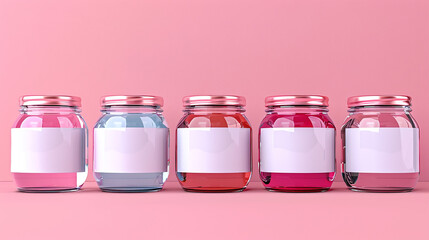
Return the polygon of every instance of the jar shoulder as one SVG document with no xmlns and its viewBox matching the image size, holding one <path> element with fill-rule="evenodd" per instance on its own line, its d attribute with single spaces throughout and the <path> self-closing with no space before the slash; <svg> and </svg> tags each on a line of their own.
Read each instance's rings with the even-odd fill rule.
<svg viewBox="0 0 429 240">
<path fill-rule="evenodd" d="M 13 128 L 87 128 L 86 124 L 81 115 L 77 114 L 42 114 L 38 115 L 24 114 L 20 114 L 13 125 Z"/>
<path fill-rule="evenodd" d="M 101 116 L 93 128 L 134 128 L 132 127 L 139 128 L 169 128 L 163 116 L 158 114 L 152 113 L 144 113 L 138 114 L 132 113 L 134 114 L 122 114 L 118 115 L 114 114 L 105 114 Z"/>
<path fill-rule="evenodd" d="M 278 114 L 274 113 L 272 114 L 267 114 L 261 123 L 260 128 L 299 128 L 297 127 L 306 128 L 335 128 L 335 125 L 327 113 L 309 114 L 302 113 L 296 114 Z"/>
<path fill-rule="evenodd" d="M 177 128 L 252 128 L 248 120 L 245 115 L 241 113 L 229 114 L 211 113 L 213 114 L 185 114 L 180 121 Z"/>
<path fill-rule="evenodd" d="M 403 113 L 394 113 L 396 114 L 388 113 L 353 113 L 348 116 L 345 121 L 343 125 L 343 129 L 348 128 L 418 128 L 418 124 L 411 114 L 405 112 Z"/>
</svg>

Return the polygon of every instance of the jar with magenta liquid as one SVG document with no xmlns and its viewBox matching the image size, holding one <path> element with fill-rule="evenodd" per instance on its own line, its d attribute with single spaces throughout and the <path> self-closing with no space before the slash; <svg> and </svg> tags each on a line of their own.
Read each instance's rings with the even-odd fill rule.
<svg viewBox="0 0 429 240">
<path fill-rule="evenodd" d="M 348 98 L 349 115 L 346 119 L 342 129 L 343 158 L 342 165 L 343 178 L 349 189 L 356 191 L 383 192 L 404 192 L 413 190 L 419 179 L 419 128 L 416 121 L 411 114 L 411 98 L 407 96 L 359 96 Z"/>
<path fill-rule="evenodd" d="M 54 95 L 47 95 L 43 96 L 24 96 L 20 98 L 20 114 L 11 130 L 11 171 L 19 191 L 28 192 L 51 192 L 72 191 L 80 189 L 87 177 L 87 126 L 80 114 L 81 110 L 81 99 L 78 97 Z"/>
<path fill-rule="evenodd" d="M 177 127 L 176 137 L 176 171 L 177 177 L 183 189 L 187 191 L 206 192 L 228 192 L 241 191 L 245 189 L 251 176 L 251 126 L 244 114 L 245 98 L 240 96 L 214 95 L 208 96 L 188 96 L 183 99 L 184 109 L 184 115 Z"/>
<path fill-rule="evenodd" d="M 266 189 L 271 191 L 294 192 L 321 192 L 329 190 L 335 177 L 335 126 L 328 114 L 328 98 L 324 96 L 302 95 L 283 95 L 281 96 L 271 96 L 266 98 L 265 102 L 267 114 L 260 125 L 259 138 L 260 160 L 259 158 L 260 177 Z"/>
<path fill-rule="evenodd" d="M 161 190 L 168 176 L 169 154 L 169 129 L 162 113 L 163 99 L 157 96 L 137 95 L 127 95 L 125 96 L 107 96 L 102 98 L 101 105 L 103 114 L 94 127 L 94 175 L 99 187 L 102 191 L 115 192 L 148 192 Z"/>
</svg>

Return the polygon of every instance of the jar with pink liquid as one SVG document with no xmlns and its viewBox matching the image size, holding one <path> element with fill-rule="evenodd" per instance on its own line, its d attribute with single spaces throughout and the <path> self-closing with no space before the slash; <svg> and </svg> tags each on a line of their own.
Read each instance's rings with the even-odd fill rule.
<svg viewBox="0 0 429 240">
<path fill-rule="evenodd" d="M 348 98 L 349 115 L 346 119 L 342 131 L 343 156 L 342 167 L 343 178 L 349 189 L 357 191 L 384 192 L 402 192 L 411 191 L 415 186 L 419 178 L 419 128 L 416 121 L 411 114 L 411 98 L 407 96 L 357 96 Z"/>
<path fill-rule="evenodd" d="M 72 191 L 80 189 L 87 177 L 87 135 L 88 130 L 86 124 L 80 114 L 81 110 L 81 98 L 72 96 L 46 95 L 44 96 L 25 96 L 21 97 L 20 102 L 21 107 L 20 114 L 11 130 L 11 171 L 19 191 L 28 192 L 49 192 Z"/>
<path fill-rule="evenodd" d="M 271 191 L 294 192 L 321 192 L 329 190 L 335 177 L 335 126 L 328 114 L 328 98 L 324 96 L 304 95 L 283 95 L 281 96 L 271 96 L 266 98 L 265 102 L 267 114 L 260 125 L 259 136 L 260 146 L 259 144 L 260 156 L 259 161 L 260 177 L 266 189 Z"/>
</svg>

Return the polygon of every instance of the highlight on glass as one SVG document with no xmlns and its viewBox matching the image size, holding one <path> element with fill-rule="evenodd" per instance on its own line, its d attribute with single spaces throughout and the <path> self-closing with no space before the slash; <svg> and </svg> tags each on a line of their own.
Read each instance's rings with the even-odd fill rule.
<svg viewBox="0 0 429 240">
<path fill-rule="evenodd" d="M 362 96 L 350 97 L 348 100 L 349 114 L 344 123 L 341 136 L 342 136 L 343 153 L 342 168 L 343 178 L 349 189 L 357 191 L 386 192 L 404 192 L 413 190 L 419 178 L 419 128 L 417 123 L 411 114 L 411 97 L 407 96 L 388 96 L 380 95 L 378 96 Z"/>
<path fill-rule="evenodd" d="M 310 95 L 282 95 L 267 97 L 265 101 L 267 115 L 262 121 L 259 131 L 259 148 L 260 152 L 259 159 L 259 163 L 260 177 L 266 189 L 271 191 L 294 192 L 321 192 L 329 190 L 333 182 L 335 175 L 335 126 L 328 114 L 328 98 L 324 96 Z"/>
<path fill-rule="evenodd" d="M 94 127 L 94 176 L 99 187 L 102 191 L 115 192 L 144 192 L 157 191 L 161 190 L 168 176 L 169 154 L 169 129 L 165 120 L 162 114 L 163 97 L 143 95 L 126 95 L 124 96 L 109 96 L 103 97 L 101 101 L 102 115 Z"/>
<path fill-rule="evenodd" d="M 178 125 L 176 133 L 176 174 L 179 181 L 184 190 L 188 191 L 207 192 L 226 192 L 241 191 L 245 189 L 251 176 L 251 136 L 252 130 L 249 122 L 244 114 L 245 98 L 240 96 L 218 95 L 210 95 L 208 96 L 188 96 L 183 99 L 184 108 L 184 115 Z"/>
<path fill-rule="evenodd" d="M 11 171 L 16 184 L 19 191 L 28 192 L 50 192 L 73 191 L 80 189 L 85 181 L 87 176 L 87 126 L 80 114 L 81 110 L 81 101 L 80 97 L 56 95 L 45 95 L 41 96 L 24 96 L 20 98 L 20 113 L 11 130 Z"/>
</svg>

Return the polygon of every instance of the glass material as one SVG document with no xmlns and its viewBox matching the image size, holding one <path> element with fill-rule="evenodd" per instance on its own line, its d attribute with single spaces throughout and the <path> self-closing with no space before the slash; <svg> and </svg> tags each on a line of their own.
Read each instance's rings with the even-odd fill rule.
<svg viewBox="0 0 429 240">
<path fill-rule="evenodd" d="M 411 108 L 407 106 L 366 106 L 364 107 L 353 107 L 349 109 L 350 114 L 346 119 L 341 133 L 343 149 L 342 172 L 343 178 L 349 189 L 357 191 L 382 192 L 404 192 L 413 190 L 419 178 L 419 172 L 399 173 L 383 173 L 351 172 L 346 171 L 347 158 L 346 151 L 346 129 L 373 128 L 377 129 L 384 128 L 413 128 L 417 130 L 418 126 L 411 114 Z"/>
<path fill-rule="evenodd" d="M 142 106 L 113 106 L 107 107 L 103 110 L 103 116 L 99 119 L 94 128 L 168 128 L 167 124 L 161 113 L 162 111 L 160 107 Z M 136 173 L 128 173 L 94 172 L 94 176 L 99 187 L 102 191 L 113 192 L 148 192 L 161 190 L 168 176 L 168 170 L 164 172 Z"/>
<path fill-rule="evenodd" d="M 196 106 L 194 107 L 188 107 L 184 110 L 185 114 L 178 125 L 177 129 L 186 128 L 246 128 L 250 130 L 250 137 L 251 135 L 251 127 L 248 121 L 242 112 L 244 112 L 243 107 L 227 106 Z M 176 145 L 176 174 L 179 181 L 184 190 L 198 192 L 227 192 L 242 191 L 246 188 L 251 176 L 251 170 L 246 172 L 224 173 L 214 173 L 204 172 L 200 173 L 190 172 L 181 172 L 177 171 L 178 161 L 182 161 L 177 156 L 177 143 Z M 249 159 L 249 164 L 251 164 L 251 159 Z"/>
<path fill-rule="evenodd" d="M 81 128 L 85 129 L 85 149 L 83 150 L 85 153 L 85 159 L 81 160 L 85 162 L 85 172 L 51 173 L 25 173 L 11 172 L 15 181 L 19 191 L 28 192 L 50 192 L 73 191 L 80 189 L 85 181 L 87 177 L 87 126 L 80 114 L 80 109 L 73 107 L 45 106 L 22 106 L 20 115 L 14 124 L 12 128 Z M 62 156 L 58 156 L 59 162 Z"/>
<path fill-rule="evenodd" d="M 328 110 L 324 107 L 314 107 L 308 106 L 304 107 L 294 106 L 289 106 L 285 107 L 271 107 L 267 109 L 267 115 L 261 122 L 259 136 L 262 129 L 267 128 L 330 128 L 335 130 L 335 127 L 331 119 L 328 115 Z M 260 177 L 266 189 L 271 191 L 292 192 L 321 192 L 329 190 L 333 182 L 335 175 L 335 171 L 329 172 L 314 173 L 266 172 L 260 171 Z"/>
</svg>

